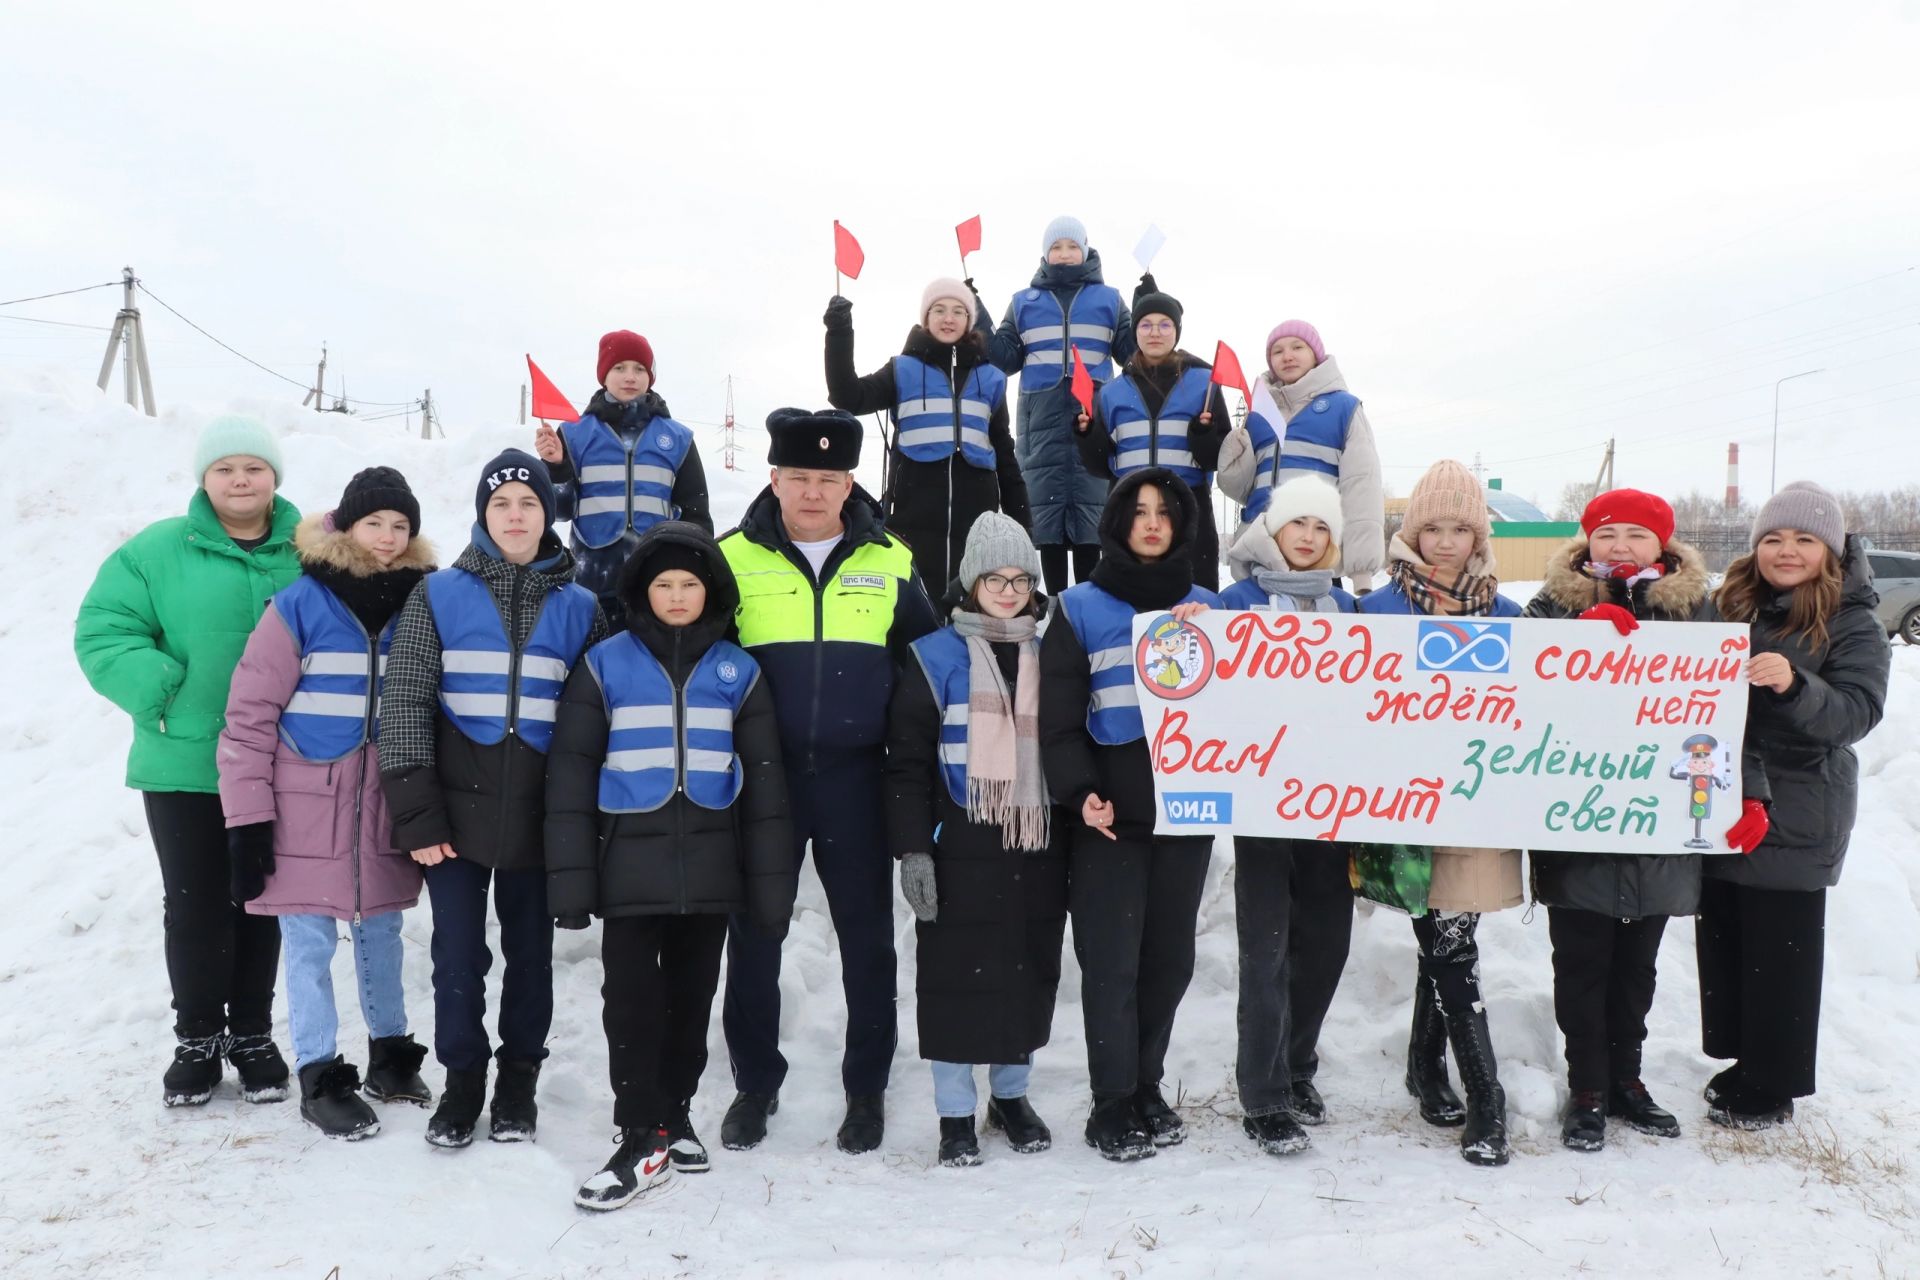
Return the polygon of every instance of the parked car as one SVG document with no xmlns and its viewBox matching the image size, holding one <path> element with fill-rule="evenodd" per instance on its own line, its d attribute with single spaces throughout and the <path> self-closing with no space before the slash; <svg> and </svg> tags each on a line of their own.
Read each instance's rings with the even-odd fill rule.
<svg viewBox="0 0 1920 1280">
<path fill-rule="evenodd" d="M 1869 565 L 1880 600 L 1877 615 L 1890 636 L 1897 635 L 1909 644 L 1920 645 L 1920 553 L 1869 548 Z"/>
</svg>

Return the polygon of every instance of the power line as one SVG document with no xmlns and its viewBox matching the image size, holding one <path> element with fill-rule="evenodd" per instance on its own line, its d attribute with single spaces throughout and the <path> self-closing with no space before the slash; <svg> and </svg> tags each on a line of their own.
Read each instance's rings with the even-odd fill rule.
<svg viewBox="0 0 1920 1280">
<path fill-rule="evenodd" d="M 100 288 L 113 287 L 123 284 L 119 279 L 91 286 L 86 286 L 0 302 L 0 307 L 9 306 L 85 292 Z"/>
<path fill-rule="evenodd" d="M 53 326 L 104 332 L 110 331 L 110 326 L 106 326 L 54 320 L 36 317 L 18 316 L 0 316 L 0 321 L 34 323 Z"/>
</svg>

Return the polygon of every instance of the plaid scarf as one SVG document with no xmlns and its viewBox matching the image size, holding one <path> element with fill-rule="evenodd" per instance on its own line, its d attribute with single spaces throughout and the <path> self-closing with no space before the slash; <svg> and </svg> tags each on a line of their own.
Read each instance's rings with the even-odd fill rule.
<svg viewBox="0 0 1920 1280">
<path fill-rule="evenodd" d="M 1395 534 L 1391 551 L 1390 576 L 1398 583 L 1418 612 L 1429 615 L 1486 616 L 1493 613 L 1499 582 L 1495 577 L 1468 574 L 1457 570 L 1438 569 L 1424 564 L 1400 535 Z"/>
<path fill-rule="evenodd" d="M 1038 733 L 1040 682 L 1036 636 L 1037 619 L 1029 615 L 1003 619 L 965 609 L 954 609 L 952 616 L 955 631 L 965 639 L 970 661 L 968 710 L 967 813 L 971 822 L 1000 826 L 1004 842 L 1011 848 L 1030 851 L 1046 849 L 1050 838 L 1050 815 Z M 995 642 L 1018 644 L 1016 677 L 1011 698 L 992 646 Z"/>
</svg>

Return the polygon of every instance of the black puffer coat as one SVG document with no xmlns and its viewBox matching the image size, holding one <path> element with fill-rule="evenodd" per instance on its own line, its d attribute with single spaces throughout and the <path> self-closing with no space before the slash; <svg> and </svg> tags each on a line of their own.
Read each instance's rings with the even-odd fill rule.
<svg viewBox="0 0 1920 1280">
<path fill-rule="evenodd" d="M 772 696 L 763 675 L 754 683 L 733 723 L 734 748 L 744 772 L 741 794 L 727 810 L 704 809 L 678 790 L 657 811 L 604 814 L 598 804 L 599 778 L 608 747 L 609 720 L 601 685 L 584 660 L 571 673 L 559 709 L 547 767 L 545 832 L 549 906 L 554 915 L 626 916 L 747 912 L 761 931 L 784 936 L 797 886 L 785 778 Z M 661 522 L 642 535 L 618 582 L 630 632 L 647 647 L 678 688 L 730 626 L 740 598 L 733 573 L 709 534 L 685 522 Z M 713 579 L 701 618 L 683 627 L 669 627 L 654 616 L 646 592 L 656 572 L 652 565 L 668 545 L 694 549 Z"/>
<path fill-rule="evenodd" d="M 1702 854 L 1635 854 L 1561 853 L 1534 849 L 1530 859 L 1534 898 L 1550 906 L 1588 911 L 1621 919 L 1693 914 L 1698 910 Z M 1664 577 L 1631 585 L 1594 579 L 1582 569 L 1591 555 L 1587 538 L 1577 537 L 1550 557 L 1545 583 L 1524 610 L 1524 617 L 1572 618 L 1601 603 L 1623 606 L 1642 622 L 1674 622 L 1715 619 L 1706 563 L 1696 549 L 1679 541 L 1668 542 Z M 1748 757 L 1747 772 L 1757 767 L 1754 757 Z"/>
<path fill-rule="evenodd" d="M 1829 643 L 1816 653 L 1804 637 L 1784 634 L 1790 595 L 1783 592 L 1761 608 L 1753 623 L 1754 653 L 1782 653 L 1793 664 L 1795 680 L 1785 695 L 1755 686 L 1749 705 L 1746 745 L 1759 756 L 1772 797 L 1769 835 L 1750 855 L 1709 856 L 1704 859 L 1705 876 L 1760 888 L 1811 891 L 1838 884 L 1856 814 L 1858 791 L 1858 762 L 1853 746 L 1877 726 L 1884 712 L 1891 657 L 1887 634 L 1874 615 L 1878 599 L 1871 582 L 1865 551 L 1849 536 L 1843 561 L 1843 602 L 1828 623 Z"/>
<path fill-rule="evenodd" d="M 1061 965 L 1068 881 L 1064 816 L 1055 810 L 1050 847 L 1034 853 L 1005 847 L 999 827 L 975 824 L 951 797 L 940 771 L 938 752 L 942 715 L 923 669 L 911 658 L 896 678 L 890 706 L 887 769 L 887 824 L 890 850 L 896 858 L 915 852 L 933 855 L 938 893 L 937 920 L 917 923 L 917 1009 L 920 1055 L 929 1060 L 968 1063 L 1020 1063 L 1049 1040 Z M 1017 646 L 992 646 L 1011 695 L 1016 688 Z"/>
</svg>

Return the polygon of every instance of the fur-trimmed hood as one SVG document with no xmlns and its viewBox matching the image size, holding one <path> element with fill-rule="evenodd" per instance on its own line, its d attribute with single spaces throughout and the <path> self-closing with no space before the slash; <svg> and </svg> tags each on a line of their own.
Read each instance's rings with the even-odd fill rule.
<svg viewBox="0 0 1920 1280">
<path fill-rule="evenodd" d="M 1676 620 L 1693 618 L 1712 590 L 1705 559 L 1693 546 L 1673 538 L 1666 543 L 1663 558 L 1668 563 L 1664 577 L 1648 582 L 1637 592 L 1627 592 L 1617 584 L 1593 579 L 1583 569 L 1590 555 L 1588 538 L 1578 535 L 1550 554 L 1541 594 L 1572 616 L 1601 603 L 1621 603 L 1622 594 L 1631 597 L 1636 615 L 1653 614 Z"/>
<path fill-rule="evenodd" d="M 303 567 L 319 567 L 332 570 L 337 574 L 355 578 L 367 578 L 383 572 L 412 569 L 424 572 L 436 568 L 436 552 L 430 543 L 421 536 L 411 537 L 406 548 L 392 564 L 382 568 L 370 553 L 353 541 L 349 532 L 332 528 L 330 513 L 305 516 L 296 527 L 293 542 Z"/>
</svg>

